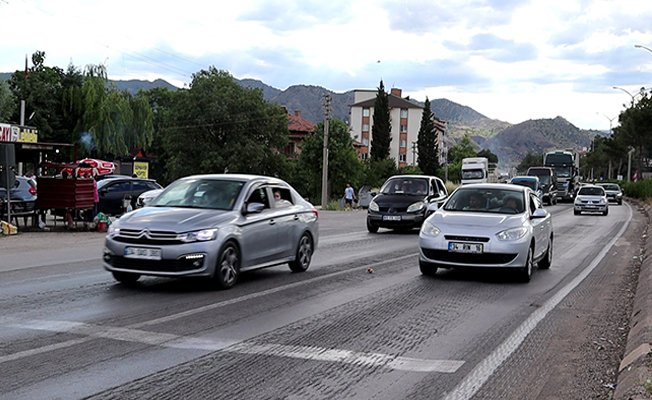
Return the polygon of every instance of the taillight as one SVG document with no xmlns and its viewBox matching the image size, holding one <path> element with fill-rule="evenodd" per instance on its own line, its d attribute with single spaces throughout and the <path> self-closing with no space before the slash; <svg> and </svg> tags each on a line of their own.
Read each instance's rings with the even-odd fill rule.
<svg viewBox="0 0 652 400">
<path fill-rule="evenodd" d="M 318 213 L 317 209 L 313 208 L 312 211 L 318 221 Z"/>
<path fill-rule="evenodd" d="M 37 192 L 36 188 L 30 188 L 29 191 L 30 194 L 34 196 L 38 195 L 37 194 Z"/>
</svg>

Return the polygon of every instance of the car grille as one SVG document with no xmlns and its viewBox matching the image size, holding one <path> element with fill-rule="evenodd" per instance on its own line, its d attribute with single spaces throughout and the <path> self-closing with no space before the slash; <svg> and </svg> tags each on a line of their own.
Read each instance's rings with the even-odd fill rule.
<svg viewBox="0 0 652 400">
<path fill-rule="evenodd" d="M 147 260 L 126 258 L 122 256 L 111 256 L 105 255 L 105 261 L 116 268 L 143 271 L 170 272 L 179 272 L 195 270 L 202 268 L 204 259 L 187 259 L 183 258 L 174 260 Z"/>
<path fill-rule="evenodd" d="M 485 242 L 483 243 L 489 242 L 489 238 L 485 237 L 462 236 L 449 235 L 444 235 L 445 239 L 451 241 L 472 242 Z"/>
<path fill-rule="evenodd" d="M 495 265 L 508 263 L 514 260 L 518 254 L 502 253 L 485 253 L 481 254 L 463 253 L 456 253 L 445 250 L 422 249 L 425 256 L 430 260 L 444 262 L 451 262 L 478 265 Z"/>
<path fill-rule="evenodd" d="M 159 231 L 139 230 L 121 229 L 118 235 L 114 236 L 113 239 L 118 242 L 134 244 L 165 245 L 183 244 L 184 242 L 177 239 L 177 233 L 169 231 Z"/>
<path fill-rule="evenodd" d="M 395 207 L 379 206 L 379 210 L 380 212 L 389 213 L 403 213 L 407 212 L 407 207 Z"/>
<path fill-rule="evenodd" d="M 582 204 L 597 205 L 601 203 L 598 201 L 582 200 L 580 200 L 580 203 Z"/>
</svg>

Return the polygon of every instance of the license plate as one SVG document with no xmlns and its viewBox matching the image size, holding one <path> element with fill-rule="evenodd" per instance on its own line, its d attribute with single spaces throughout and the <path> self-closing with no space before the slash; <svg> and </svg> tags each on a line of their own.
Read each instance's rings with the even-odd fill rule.
<svg viewBox="0 0 652 400">
<path fill-rule="evenodd" d="M 125 255 L 124 253 L 125 258 L 143 259 L 154 260 L 161 260 L 161 249 L 151 248 L 127 247 L 125 249 Z"/>
<path fill-rule="evenodd" d="M 460 243 L 450 242 L 448 247 L 450 252 L 473 253 L 483 253 L 483 244 L 467 243 Z"/>
<path fill-rule="evenodd" d="M 394 216 L 392 215 L 384 215 L 383 218 L 384 221 L 401 221 L 401 216 L 399 215 Z"/>
</svg>

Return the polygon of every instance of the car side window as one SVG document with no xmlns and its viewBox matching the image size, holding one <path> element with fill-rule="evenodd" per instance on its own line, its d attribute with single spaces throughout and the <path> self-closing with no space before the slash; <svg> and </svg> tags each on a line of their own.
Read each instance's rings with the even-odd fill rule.
<svg viewBox="0 0 652 400">
<path fill-rule="evenodd" d="M 537 204 L 537 200 L 539 200 L 532 194 L 529 195 L 530 201 L 529 200 L 530 208 L 530 214 L 533 214 L 536 209 L 538 208 Z"/>
<path fill-rule="evenodd" d="M 290 190 L 286 188 L 278 187 L 273 187 L 272 190 L 274 202 L 276 208 L 285 207 L 289 207 L 293 205 L 292 196 Z"/>
<path fill-rule="evenodd" d="M 111 193 L 126 192 L 130 191 L 130 182 L 118 182 L 107 187 L 107 192 Z"/>
<path fill-rule="evenodd" d="M 146 182 L 133 182 L 133 191 L 136 192 L 140 192 L 144 191 L 149 190 L 149 187 Z"/>
<path fill-rule="evenodd" d="M 266 189 L 265 187 L 259 187 L 254 189 L 247 199 L 246 204 L 256 203 L 260 203 L 264 204 L 265 209 L 270 209 L 270 204 Z"/>
</svg>

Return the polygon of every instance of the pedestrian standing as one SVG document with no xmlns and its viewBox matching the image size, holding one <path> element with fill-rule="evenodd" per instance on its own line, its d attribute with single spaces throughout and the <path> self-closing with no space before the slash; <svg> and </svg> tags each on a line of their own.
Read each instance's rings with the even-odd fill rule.
<svg viewBox="0 0 652 400">
<path fill-rule="evenodd" d="M 345 210 L 347 211 L 352 210 L 352 208 L 353 200 L 356 199 L 357 201 L 357 197 L 354 190 L 351 186 L 350 183 L 347 183 L 346 186 L 344 193 L 345 206 Z"/>
</svg>

